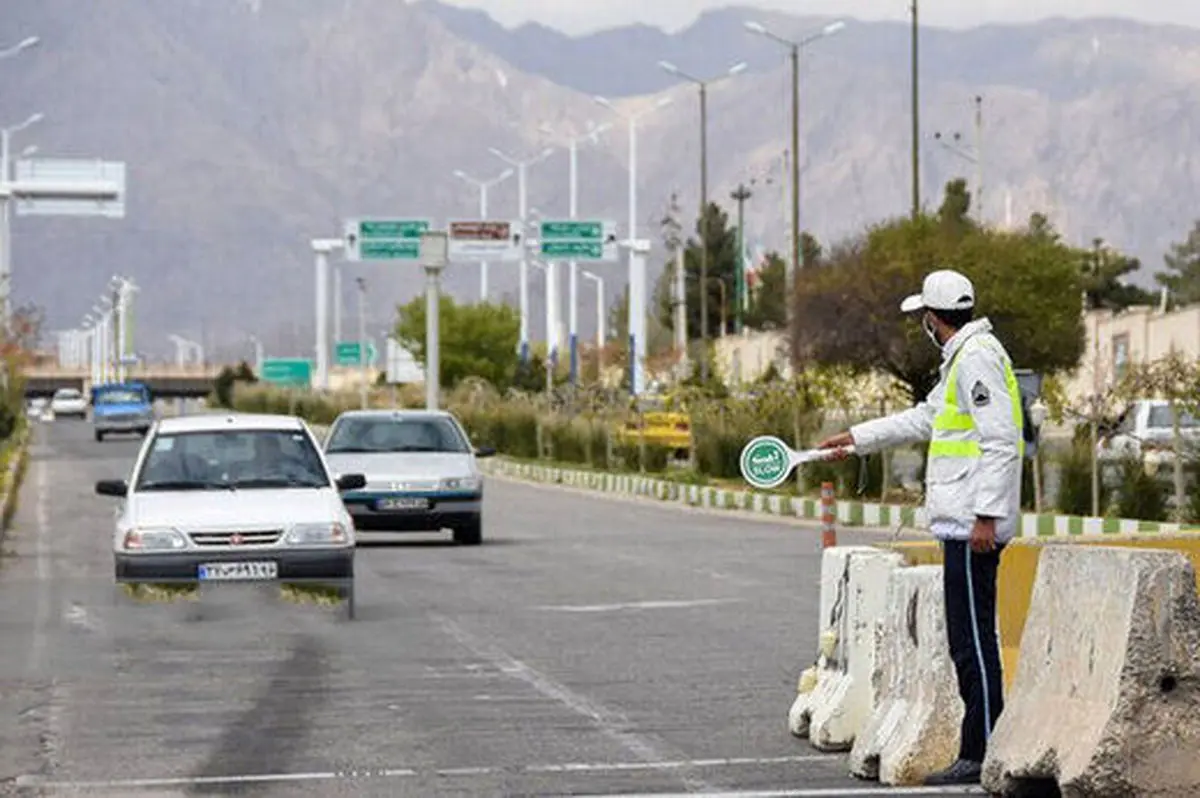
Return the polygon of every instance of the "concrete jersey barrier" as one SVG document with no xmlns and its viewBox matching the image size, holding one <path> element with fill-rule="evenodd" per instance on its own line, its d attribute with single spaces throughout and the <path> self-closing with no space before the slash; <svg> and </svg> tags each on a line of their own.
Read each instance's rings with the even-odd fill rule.
<svg viewBox="0 0 1200 798">
<path fill-rule="evenodd" d="M 1200 603 L 1197 598 L 1195 570 L 1181 553 L 1126 548 L 1057 546 L 1042 551 L 1014 683 L 991 739 L 983 774 L 984 788 L 1007 796 L 1056 785 L 1063 795 L 1106 797 L 1154 796 L 1180 798 L 1200 795 Z"/>
<path fill-rule="evenodd" d="M 886 587 L 890 573 L 904 565 L 903 556 L 866 545 L 827 548 L 823 554 L 819 608 L 819 658 L 815 667 L 806 672 L 788 718 L 789 730 L 796 736 L 808 738 L 815 749 L 826 751 L 849 751 L 859 730 L 871 715 L 875 699 L 873 676 L 875 657 L 875 628 L 886 610 Z"/>
<path fill-rule="evenodd" d="M 850 756 L 850 773 L 861 778 L 878 780 L 885 785 L 911 785 L 921 783 L 927 775 L 950 765 L 957 756 L 963 708 L 948 646 L 943 595 L 943 567 L 927 565 L 894 569 L 886 582 L 886 612 L 878 626 L 872 679 L 878 686 L 873 711 L 855 740 Z"/>
</svg>

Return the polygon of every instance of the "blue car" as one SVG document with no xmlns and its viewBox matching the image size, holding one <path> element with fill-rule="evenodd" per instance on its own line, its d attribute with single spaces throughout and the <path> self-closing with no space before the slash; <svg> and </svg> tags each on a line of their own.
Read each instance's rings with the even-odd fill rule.
<svg viewBox="0 0 1200 798">
<path fill-rule="evenodd" d="M 139 381 L 95 386 L 92 391 L 92 417 L 95 440 L 99 442 L 108 434 L 117 433 L 146 435 L 155 421 L 152 399 L 149 388 Z"/>
</svg>

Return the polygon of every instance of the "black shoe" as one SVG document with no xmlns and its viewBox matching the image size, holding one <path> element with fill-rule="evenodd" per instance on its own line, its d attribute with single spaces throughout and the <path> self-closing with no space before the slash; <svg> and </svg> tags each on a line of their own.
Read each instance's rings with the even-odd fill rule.
<svg viewBox="0 0 1200 798">
<path fill-rule="evenodd" d="M 981 779 L 982 763 L 963 759 L 959 759 L 947 769 L 930 775 L 924 781 L 924 786 L 956 785 L 979 784 Z"/>
</svg>

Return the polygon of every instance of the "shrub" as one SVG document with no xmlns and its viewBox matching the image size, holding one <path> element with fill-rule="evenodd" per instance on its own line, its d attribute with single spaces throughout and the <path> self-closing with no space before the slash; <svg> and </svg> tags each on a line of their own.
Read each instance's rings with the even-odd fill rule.
<svg viewBox="0 0 1200 798">
<path fill-rule="evenodd" d="M 1056 505 L 1061 513 L 1080 516 L 1090 516 L 1092 509 L 1092 454 L 1090 446 L 1075 441 L 1059 458 L 1060 473 L 1059 477 L 1060 481 Z M 1110 500 L 1111 490 L 1101 480 L 1100 491 L 1100 510 L 1102 515 Z"/>
<path fill-rule="evenodd" d="M 1167 502 L 1168 488 L 1162 481 L 1147 473 L 1141 460 L 1134 458 L 1128 458 L 1121 463 L 1121 482 L 1118 489 L 1117 510 L 1119 517 L 1124 518 L 1151 521 L 1163 521 L 1167 519 L 1168 513 Z"/>
</svg>

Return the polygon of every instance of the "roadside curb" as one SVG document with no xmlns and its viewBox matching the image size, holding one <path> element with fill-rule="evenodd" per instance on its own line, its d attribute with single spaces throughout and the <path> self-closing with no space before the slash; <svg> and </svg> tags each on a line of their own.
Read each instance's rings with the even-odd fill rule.
<svg viewBox="0 0 1200 798">
<path fill-rule="evenodd" d="M 604 493 L 641 497 L 709 509 L 746 512 L 751 514 L 795 518 L 808 521 L 819 521 L 821 517 L 820 499 L 687 484 L 659 478 L 518 462 L 499 458 L 479 462 L 484 474 Z M 1095 518 L 1050 514 L 1023 514 L 1018 538 L 1048 538 L 1066 536 L 1149 534 L 1172 534 L 1192 530 L 1175 523 L 1164 523 L 1112 518 Z M 928 530 L 925 509 L 911 506 L 839 500 L 835 506 L 838 525 L 848 528 L 859 528 Z"/>
<path fill-rule="evenodd" d="M 0 480 L 0 538 L 3 538 L 11 527 L 11 523 L 16 511 L 20 489 L 23 479 L 27 462 L 30 437 L 32 433 L 32 427 L 26 419 L 5 447 L 12 455 Z"/>
</svg>

